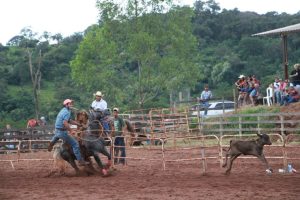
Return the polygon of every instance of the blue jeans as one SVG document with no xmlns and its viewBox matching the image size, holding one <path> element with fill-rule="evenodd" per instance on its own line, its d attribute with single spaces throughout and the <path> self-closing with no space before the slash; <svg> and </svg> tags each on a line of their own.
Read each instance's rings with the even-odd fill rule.
<svg viewBox="0 0 300 200">
<path fill-rule="evenodd" d="M 56 128 L 55 133 L 55 135 L 53 137 L 51 141 L 51 143 L 55 144 L 59 139 L 61 139 L 65 142 L 71 145 L 72 148 L 77 160 L 82 160 L 81 154 L 80 152 L 80 148 L 78 142 L 72 137 L 66 132 L 68 131 L 57 130 Z"/>
<path fill-rule="evenodd" d="M 204 114 L 205 115 L 207 115 L 208 111 L 209 103 L 208 101 L 204 101 L 206 102 L 202 102 L 202 107 L 205 109 Z"/>
<path fill-rule="evenodd" d="M 109 123 L 106 119 L 102 119 L 104 120 L 101 120 L 101 124 L 103 128 L 103 130 L 106 136 L 109 136 L 110 134 L 110 130 Z"/>
<path fill-rule="evenodd" d="M 121 152 L 120 158 L 121 157 L 123 157 L 119 159 L 119 162 L 125 164 L 126 151 L 125 150 L 125 142 L 124 137 L 116 137 L 115 140 L 114 145 L 116 146 L 120 146 L 118 147 L 114 147 L 114 156 L 117 157 L 118 157 L 119 153 L 120 150 Z M 118 160 L 118 159 L 119 158 L 114 158 L 116 164 Z"/>
<path fill-rule="evenodd" d="M 287 105 L 291 103 L 297 102 L 297 100 L 292 97 L 288 95 L 284 97 L 283 98 L 280 105 Z"/>
<path fill-rule="evenodd" d="M 279 104 L 281 103 L 281 92 L 279 91 L 275 91 L 274 94 L 275 98 L 275 102 Z"/>
</svg>

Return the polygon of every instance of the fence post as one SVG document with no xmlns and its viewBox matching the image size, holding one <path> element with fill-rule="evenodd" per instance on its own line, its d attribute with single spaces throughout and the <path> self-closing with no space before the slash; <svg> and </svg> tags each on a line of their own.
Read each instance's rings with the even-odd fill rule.
<svg viewBox="0 0 300 200">
<path fill-rule="evenodd" d="M 162 155 L 163 169 L 165 172 L 166 166 L 165 155 L 164 140 L 160 139 L 162 146 L 161 145 L 162 151 Z"/>
<path fill-rule="evenodd" d="M 261 134 L 260 123 L 260 116 L 257 116 L 257 129 L 259 134 Z"/>
<path fill-rule="evenodd" d="M 281 128 L 281 135 L 284 136 L 284 118 L 281 114 L 280 116 Z"/>
<path fill-rule="evenodd" d="M 222 112 L 224 115 L 225 111 L 225 106 L 224 101 L 224 97 L 222 97 Z"/>
<path fill-rule="evenodd" d="M 242 136 L 242 118 L 243 117 L 239 116 L 239 136 Z"/>
<path fill-rule="evenodd" d="M 19 143 L 17 149 L 18 161 L 20 159 L 20 155 L 21 147 L 22 140 L 19 140 Z M 13 168 L 14 168 L 14 167 L 13 166 Z"/>
<path fill-rule="evenodd" d="M 233 97 L 235 104 L 234 105 L 235 113 L 237 111 L 237 107 L 238 103 L 236 97 L 236 91 L 237 90 L 233 89 Z"/>
<path fill-rule="evenodd" d="M 198 127 L 200 135 L 204 135 L 201 133 L 201 125 L 200 112 L 200 105 L 199 105 L 195 108 L 197 108 L 197 115 Z"/>
<path fill-rule="evenodd" d="M 29 151 L 32 152 L 32 139 L 30 139 L 29 142 Z"/>
<path fill-rule="evenodd" d="M 222 140 L 223 136 L 221 136 L 218 140 L 219 155 L 220 164 L 220 168 L 222 168 L 223 164 L 223 153 L 222 144 Z"/>
<path fill-rule="evenodd" d="M 203 148 L 201 148 L 202 163 L 203 170 L 203 174 L 207 173 L 206 172 L 206 162 L 205 153 L 205 149 Z"/>
<path fill-rule="evenodd" d="M 223 135 L 223 117 L 219 117 L 219 131 L 220 133 L 219 134 L 221 138 Z"/>
<path fill-rule="evenodd" d="M 286 143 L 288 136 L 287 137 L 283 137 L 283 164 L 285 170 L 287 167 L 287 156 L 286 147 Z"/>
</svg>

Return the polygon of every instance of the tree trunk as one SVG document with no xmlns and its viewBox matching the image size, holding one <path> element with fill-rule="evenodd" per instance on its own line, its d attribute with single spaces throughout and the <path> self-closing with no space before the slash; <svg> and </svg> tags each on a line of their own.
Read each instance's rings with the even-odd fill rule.
<svg viewBox="0 0 300 200">
<path fill-rule="evenodd" d="M 28 48 L 27 50 L 29 65 L 30 74 L 33 88 L 34 105 L 35 111 L 35 115 L 36 119 L 39 119 L 39 92 L 40 88 L 41 74 L 40 70 L 42 57 L 41 50 L 39 52 L 38 63 L 36 68 L 35 70 L 32 61 L 32 53 Z"/>
</svg>

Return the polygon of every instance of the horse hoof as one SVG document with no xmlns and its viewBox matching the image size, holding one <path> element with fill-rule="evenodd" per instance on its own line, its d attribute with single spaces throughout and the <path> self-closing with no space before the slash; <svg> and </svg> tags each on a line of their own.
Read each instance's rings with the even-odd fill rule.
<svg viewBox="0 0 300 200">
<path fill-rule="evenodd" d="M 110 159 L 109 161 L 108 159 L 108 161 L 105 167 L 106 167 L 106 169 L 110 168 L 112 164 Z"/>
<path fill-rule="evenodd" d="M 107 176 L 108 174 L 107 170 L 106 169 L 102 169 L 102 172 L 103 176 Z"/>
</svg>

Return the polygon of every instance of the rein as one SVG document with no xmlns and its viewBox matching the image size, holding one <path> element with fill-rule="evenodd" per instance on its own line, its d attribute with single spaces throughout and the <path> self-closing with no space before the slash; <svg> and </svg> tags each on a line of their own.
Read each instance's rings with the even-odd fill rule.
<svg viewBox="0 0 300 200">
<path fill-rule="evenodd" d="M 76 131 L 74 137 L 75 137 L 79 140 L 83 141 L 94 142 L 99 140 L 102 138 L 107 137 L 102 130 L 103 130 L 102 124 L 101 124 L 100 120 L 94 119 L 97 117 L 94 112 L 90 112 L 89 115 L 88 117 L 87 115 L 87 123 L 85 124 L 88 128 L 88 130 Z M 95 139 L 86 139 L 82 136 L 80 135 L 84 134 L 87 136 L 93 136 L 97 138 Z M 91 125 L 93 125 L 93 124 L 98 126 L 100 128 L 94 129 L 90 129 L 92 128 Z M 81 121 L 76 120 L 78 123 L 83 124 L 79 122 Z M 93 132 L 97 132 L 97 134 L 93 134 Z"/>
</svg>

